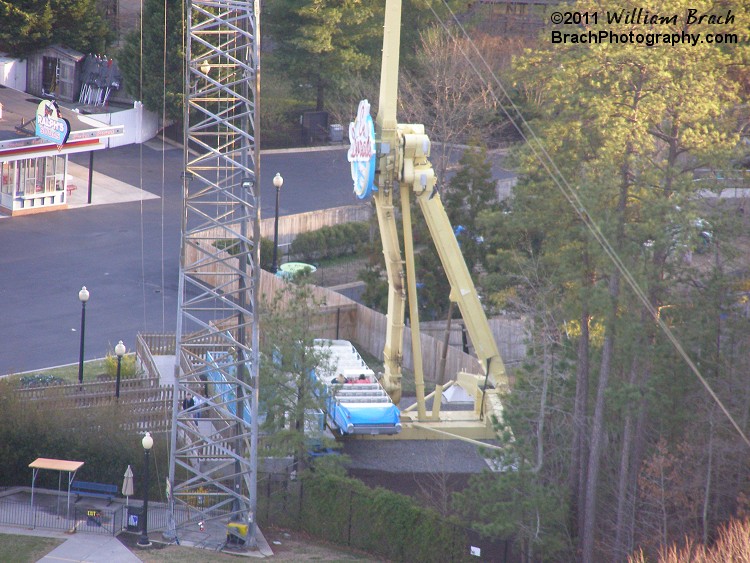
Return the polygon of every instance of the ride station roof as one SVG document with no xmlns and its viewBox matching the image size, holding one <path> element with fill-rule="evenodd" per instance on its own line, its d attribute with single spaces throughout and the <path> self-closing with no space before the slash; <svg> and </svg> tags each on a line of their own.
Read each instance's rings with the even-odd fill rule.
<svg viewBox="0 0 750 563">
<path fill-rule="evenodd" d="M 35 119 L 36 111 L 42 99 L 11 88 L 0 85 L 0 161 L 15 160 L 19 158 L 28 158 L 85 152 L 106 148 L 106 138 L 123 134 L 124 129 L 122 125 L 107 125 L 91 117 L 59 104 L 59 108 L 63 117 L 69 121 L 71 130 L 68 140 L 60 149 L 53 143 L 35 136 Z"/>
</svg>

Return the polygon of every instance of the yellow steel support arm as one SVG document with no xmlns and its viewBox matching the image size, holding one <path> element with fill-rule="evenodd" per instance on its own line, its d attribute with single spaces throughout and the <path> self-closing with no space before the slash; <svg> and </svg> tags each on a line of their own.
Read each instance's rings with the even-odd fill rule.
<svg viewBox="0 0 750 563">
<path fill-rule="evenodd" d="M 451 287 L 451 300 L 457 303 L 477 356 L 490 381 L 495 387 L 506 388 L 508 383 L 505 367 L 496 344 L 477 292 L 460 250 L 438 192 L 424 190 L 417 194 L 417 199 L 426 221 Z"/>
<path fill-rule="evenodd" d="M 393 189 L 398 167 L 398 142 L 396 114 L 399 60 L 401 7 L 401 0 L 386 0 L 384 35 L 379 103 L 378 111 L 375 121 L 375 135 L 378 147 L 377 166 L 374 183 L 378 190 L 373 195 L 379 225 L 389 287 L 386 336 L 384 350 L 384 387 L 397 405 L 401 398 L 401 373 L 403 349 L 403 335 L 406 294 L 404 286 L 404 274 L 393 203 Z"/>
<path fill-rule="evenodd" d="M 457 303 L 478 358 L 484 370 L 493 386 L 505 388 L 507 384 L 507 377 L 504 364 L 500 355 L 473 281 L 442 203 L 439 192 L 435 189 L 436 179 L 433 169 L 428 159 L 430 152 L 430 141 L 422 125 L 399 125 L 399 130 L 402 136 L 403 160 L 401 180 L 411 185 L 417 201 L 423 214 L 451 288 L 450 300 Z"/>
<path fill-rule="evenodd" d="M 504 387 L 508 384 L 503 364 L 477 293 L 438 193 L 435 189 L 436 179 L 430 160 L 430 141 L 422 125 L 399 125 L 396 118 L 400 37 L 401 0 L 386 0 L 379 106 L 375 122 L 375 136 L 377 147 L 377 166 L 374 179 L 376 190 L 373 194 L 379 225 L 389 286 L 386 338 L 384 349 L 384 386 L 396 404 L 401 400 L 401 370 L 402 366 L 405 304 L 408 290 L 412 323 L 412 348 L 415 358 L 415 373 L 419 418 L 425 420 L 424 387 L 419 340 L 419 326 L 409 208 L 409 190 L 414 193 L 426 221 L 451 287 L 450 299 L 458 305 L 481 365 L 493 386 Z M 397 231 L 393 195 L 396 182 L 401 185 L 402 213 L 405 219 L 405 244 L 408 279 L 405 275 Z"/>
</svg>

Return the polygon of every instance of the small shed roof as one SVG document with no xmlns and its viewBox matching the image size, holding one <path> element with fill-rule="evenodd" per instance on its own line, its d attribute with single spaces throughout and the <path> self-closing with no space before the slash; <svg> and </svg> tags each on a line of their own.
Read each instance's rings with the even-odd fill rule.
<svg viewBox="0 0 750 563">
<path fill-rule="evenodd" d="M 64 460 L 44 458 L 38 458 L 28 465 L 29 467 L 35 469 L 43 469 L 60 471 L 75 472 L 85 463 L 81 461 Z"/>
<path fill-rule="evenodd" d="M 48 46 L 43 49 L 39 50 L 36 54 L 44 56 L 56 55 L 58 58 L 67 59 L 75 62 L 79 62 L 85 58 L 85 55 L 73 49 L 57 44 Z"/>
</svg>

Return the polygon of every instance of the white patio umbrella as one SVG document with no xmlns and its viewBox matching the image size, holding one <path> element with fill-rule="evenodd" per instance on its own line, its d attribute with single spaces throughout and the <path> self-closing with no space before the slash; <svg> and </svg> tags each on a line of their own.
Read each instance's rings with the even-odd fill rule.
<svg viewBox="0 0 750 563">
<path fill-rule="evenodd" d="M 128 497 L 134 495 L 133 473 L 129 464 L 124 475 L 124 479 L 122 487 L 122 492 L 123 496 L 126 496 L 126 506 L 128 506 L 129 501 Z"/>
</svg>

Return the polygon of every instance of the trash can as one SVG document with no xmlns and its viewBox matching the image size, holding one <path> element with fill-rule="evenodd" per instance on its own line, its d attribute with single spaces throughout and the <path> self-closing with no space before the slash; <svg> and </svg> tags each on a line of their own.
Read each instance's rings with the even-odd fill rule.
<svg viewBox="0 0 750 563">
<path fill-rule="evenodd" d="M 343 142 L 343 125 L 339 124 L 330 124 L 329 127 L 329 142 L 339 143 Z"/>
<path fill-rule="evenodd" d="M 142 507 L 138 506 L 128 506 L 127 515 L 127 531 L 136 532 L 140 531 L 140 518 L 142 514 Z"/>
</svg>

